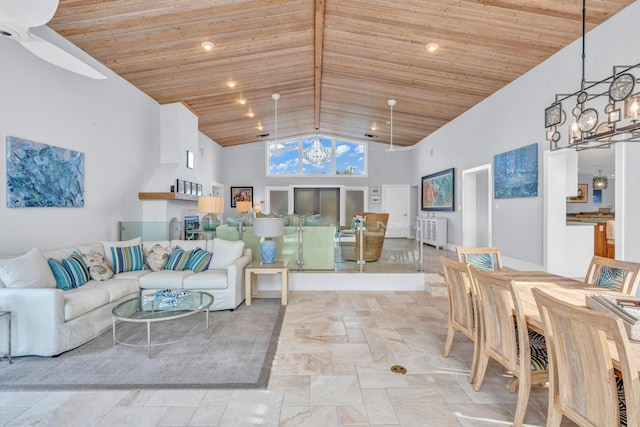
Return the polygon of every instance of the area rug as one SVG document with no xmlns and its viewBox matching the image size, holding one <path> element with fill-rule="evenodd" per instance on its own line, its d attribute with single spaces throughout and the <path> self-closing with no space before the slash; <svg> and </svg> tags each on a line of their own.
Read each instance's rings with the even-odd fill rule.
<svg viewBox="0 0 640 427">
<path fill-rule="evenodd" d="M 152 346 L 149 358 L 146 346 L 114 345 L 111 330 L 76 349 L 64 353 L 56 357 L 44 357 L 28 356 L 13 358 L 13 364 L 9 364 L 6 359 L 0 363 L 0 391 L 139 389 L 190 389 L 194 388 L 223 389 L 241 388 L 245 389 L 266 388 L 285 312 L 280 299 L 255 299 L 250 307 L 243 304 L 233 311 L 211 312 L 208 338 L 203 313 L 179 319 L 152 324 L 152 343 L 165 342 L 170 344 Z M 116 330 L 118 339 L 124 342 L 146 344 L 146 324 L 119 323 Z"/>
</svg>

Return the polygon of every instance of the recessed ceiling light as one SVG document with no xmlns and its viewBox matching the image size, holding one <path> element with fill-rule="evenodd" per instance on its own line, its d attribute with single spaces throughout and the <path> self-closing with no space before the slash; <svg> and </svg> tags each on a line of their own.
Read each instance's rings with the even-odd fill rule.
<svg viewBox="0 0 640 427">
<path fill-rule="evenodd" d="M 247 103 L 247 99 L 246 98 L 242 98 L 239 100 L 240 104 L 245 105 Z"/>
<path fill-rule="evenodd" d="M 255 115 L 255 113 L 253 112 L 249 112 L 248 115 L 249 117 L 253 118 Z"/>
<path fill-rule="evenodd" d="M 433 52 L 437 50 L 439 46 L 438 45 L 438 44 L 434 42 L 431 42 L 426 45 L 426 49 L 430 52 Z"/>
<path fill-rule="evenodd" d="M 232 88 L 236 86 L 236 81 L 231 80 L 226 83 L 228 87 Z"/>
<path fill-rule="evenodd" d="M 201 43 L 201 46 L 204 50 L 209 51 L 213 49 L 214 45 L 215 44 L 209 41 L 206 41 Z"/>
</svg>

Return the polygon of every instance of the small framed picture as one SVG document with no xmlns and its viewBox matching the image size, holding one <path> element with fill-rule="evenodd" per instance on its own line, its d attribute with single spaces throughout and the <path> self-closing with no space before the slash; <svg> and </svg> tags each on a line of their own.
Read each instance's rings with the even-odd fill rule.
<svg viewBox="0 0 640 427">
<path fill-rule="evenodd" d="M 196 195 L 201 196 L 202 194 L 203 187 L 202 184 L 196 184 Z"/>
<path fill-rule="evenodd" d="M 186 155 L 187 153 L 186 160 L 186 167 L 190 169 L 193 169 L 194 167 L 194 156 L 192 151 L 188 150 L 187 149 Z"/>
<path fill-rule="evenodd" d="M 230 187 L 231 193 L 230 202 L 232 208 L 235 208 L 238 201 L 246 201 L 253 202 L 253 187 Z"/>
<path fill-rule="evenodd" d="M 375 204 L 381 203 L 380 202 L 380 196 L 371 196 L 370 201 L 370 203 Z"/>
<path fill-rule="evenodd" d="M 184 180 L 177 179 L 177 182 L 176 187 L 177 193 L 185 193 L 185 188 L 184 184 L 185 184 Z"/>
<path fill-rule="evenodd" d="M 374 196 L 379 196 L 381 193 L 381 188 L 379 187 L 371 187 L 371 195 Z"/>
</svg>

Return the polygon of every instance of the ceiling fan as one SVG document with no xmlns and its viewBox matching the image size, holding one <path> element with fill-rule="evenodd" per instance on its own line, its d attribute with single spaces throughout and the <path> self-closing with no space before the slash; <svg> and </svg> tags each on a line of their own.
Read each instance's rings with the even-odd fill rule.
<svg viewBox="0 0 640 427">
<path fill-rule="evenodd" d="M 388 104 L 390 107 L 390 143 L 389 147 L 384 151 L 392 153 L 398 151 L 405 151 L 412 150 L 416 146 L 399 147 L 393 145 L 393 107 L 396 103 L 396 99 L 389 99 Z"/>
<path fill-rule="evenodd" d="M 74 56 L 55 45 L 39 37 L 31 32 L 32 28 L 45 25 L 52 19 L 58 7 L 59 0 L 1 0 L 0 5 L 0 35 L 14 40 L 40 58 L 57 66 L 94 79 L 107 79 L 104 75 Z"/>
</svg>

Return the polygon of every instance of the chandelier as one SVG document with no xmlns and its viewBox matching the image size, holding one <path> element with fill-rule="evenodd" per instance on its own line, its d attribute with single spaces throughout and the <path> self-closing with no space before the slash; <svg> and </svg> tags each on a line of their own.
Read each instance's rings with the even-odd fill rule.
<svg viewBox="0 0 640 427">
<path fill-rule="evenodd" d="M 599 170 L 599 175 L 593 177 L 593 189 L 596 190 L 602 190 L 607 189 L 608 185 L 608 179 L 606 176 L 602 176 L 601 174 L 601 170 Z"/>
<path fill-rule="evenodd" d="M 556 94 L 554 103 L 545 110 L 545 118 L 546 138 L 552 150 L 567 148 L 574 148 L 579 151 L 594 148 L 608 148 L 614 143 L 626 141 L 640 141 L 640 124 L 637 119 L 640 108 L 640 92 L 634 92 L 640 71 L 640 64 L 614 66 L 612 75 L 600 81 L 592 82 L 585 80 L 585 58 L 586 0 L 583 0 L 582 21 L 582 77 L 579 91 L 569 94 Z M 570 113 L 573 119 L 567 121 L 568 115 L 563 107 L 571 108 Z"/>
<path fill-rule="evenodd" d="M 303 150 L 302 156 L 307 162 L 312 164 L 318 166 L 325 164 L 329 159 L 331 155 L 331 149 L 323 146 L 321 142 L 316 129 L 316 134 L 313 141 L 311 146 L 308 148 Z"/>
</svg>

